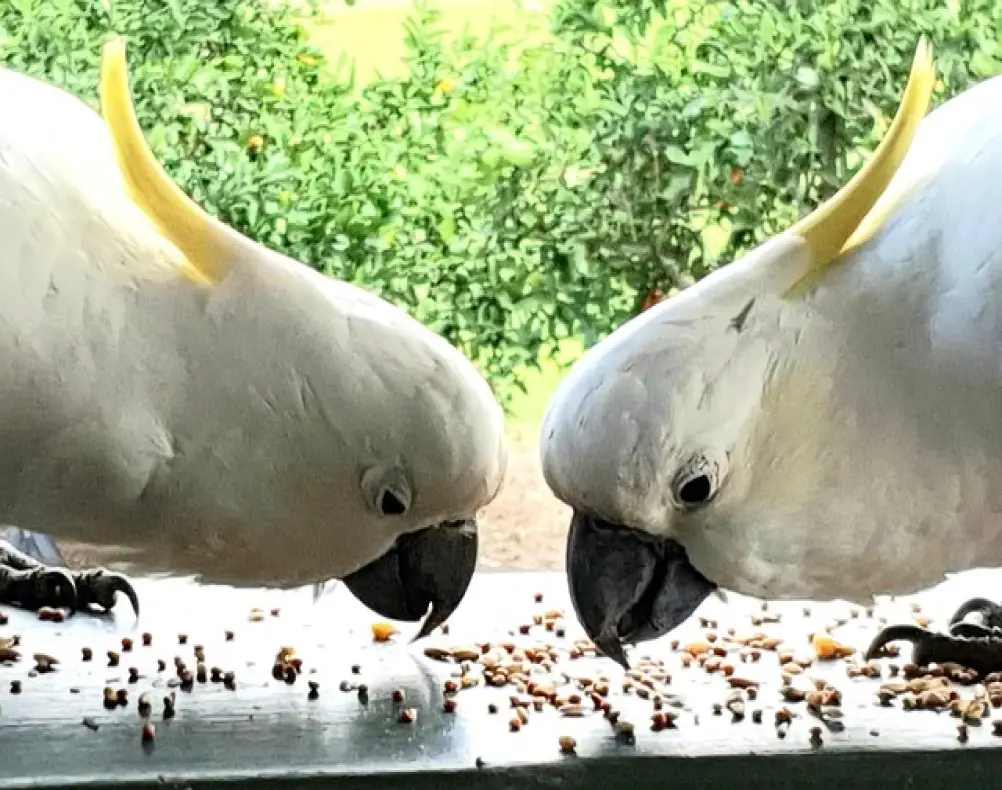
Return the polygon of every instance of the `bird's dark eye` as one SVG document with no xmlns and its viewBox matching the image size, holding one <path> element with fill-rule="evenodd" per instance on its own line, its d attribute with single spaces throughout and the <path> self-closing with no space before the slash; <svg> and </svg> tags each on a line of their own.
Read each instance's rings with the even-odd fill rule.
<svg viewBox="0 0 1002 790">
<path fill-rule="evenodd" d="M 685 505 L 692 506 L 698 505 L 706 502 L 712 496 L 712 483 L 708 475 L 701 475 L 690 479 L 681 486 L 678 492 L 678 497 L 681 503 Z"/>
<path fill-rule="evenodd" d="M 390 489 L 385 489 L 382 493 L 379 500 L 379 509 L 383 516 L 394 516 L 403 515 L 406 511 L 406 506 Z"/>
</svg>

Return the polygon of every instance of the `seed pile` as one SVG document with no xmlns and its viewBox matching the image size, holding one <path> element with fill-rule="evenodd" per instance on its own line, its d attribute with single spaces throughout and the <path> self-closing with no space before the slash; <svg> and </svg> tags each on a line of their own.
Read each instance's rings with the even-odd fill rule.
<svg viewBox="0 0 1002 790">
<path fill-rule="evenodd" d="M 825 729 L 834 734 L 844 731 L 843 693 L 836 682 L 811 676 L 820 665 L 844 664 L 846 683 L 869 682 L 874 684 L 873 706 L 900 706 L 904 711 L 947 710 L 966 725 L 957 732 L 962 743 L 970 736 L 965 726 L 976 726 L 1002 704 L 1002 672 L 980 679 L 975 671 L 956 665 L 920 667 L 886 661 L 898 657 L 898 649 L 888 646 L 880 660 L 862 661 L 856 648 L 839 642 L 830 632 L 861 616 L 863 610 L 853 610 L 848 618 L 839 618 L 819 631 L 807 634 L 803 645 L 793 645 L 763 630 L 781 619 L 764 605 L 762 613 L 750 618 L 750 628 L 745 634 L 732 627 L 721 633 L 716 622 L 704 618 L 699 621 L 702 637 L 683 643 L 676 639 L 669 644 L 675 659 L 639 658 L 617 682 L 604 674 L 593 676 L 574 672 L 574 659 L 595 657 L 597 648 L 589 641 L 545 641 L 532 645 L 515 643 L 514 639 L 454 646 L 432 644 L 423 649 L 427 658 L 452 665 L 451 677 L 443 682 L 442 692 L 450 711 L 455 711 L 464 690 L 485 686 L 509 690 L 510 730 L 517 733 L 530 723 L 532 714 L 551 709 L 563 717 L 603 716 L 619 739 L 633 741 L 636 727 L 620 712 L 627 700 L 644 702 L 648 706 L 646 726 L 653 732 L 680 729 L 684 714 L 691 714 L 684 726 L 699 726 L 699 717 L 692 705 L 707 701 L 688 698 L 679 690 L 687 688 L 691 698 L 691 678 L 673 674 L 698 672 L 719 680 L 719 699 L 709 704 L 712 716 L 728 715 L 733 723 L 763 724 L 770 709 L 777 737 L 786 739 L 795 719 L 810 717 L 824 724 L 807 729 L 807 741 L 815 748 L 823 746 Z M 509 632 L 524 637 L 539 630 L 556 635 L 562 633 L 563 612 L 550 609 Z M 764 663 L 766 654 L 779 671 L 770 678 L 770 669 L 760 666 L 758 672 L 742 671 Z M 1002 737 L 1002 718 L 992 722 L 992 734 Z M 561 735 L 560 751 L 571 754 L 565 743 L 573 738 Z M 914 607 L 915 622 L 929 623 Z M 488 713 L 498 713 L 497 704 L 489 703 Z M 765 687 L 770 697 L 761 698 Z"/>
<path fill-rule="evenodd" d="M 195 645 L 192 650 L 195 666 L 194 672 L 183 657 L 176 655 L 173 660 L 173 674 L 165 678 L 159 678 L 171 692 L 161 697 L 161 716 L 164 721 L 176 717 L 177 691 L 192 692 L 197 684 L 214 683 L 232 691 L 237 689 L 235 672 L 215 666 L 207 667 L 205 648 L 201 645 Z M 136 708 L 141 724 L 140 736 L 143 744 L 150 745 L 155 741 L 156 728 L 151 719 L 154 714 L 153 692 L 144 692 L 137 697 Z M 101 692 L 102 705 L 107 712 L 130 706 L 129 688 L 106 685 Z M 22 660 L 21 636 L 0 636 L 0 667 L 13 665 Z M 28 675 L 32 677 L 57 671 L 62 662 L 58 657 L 36 652 L 32 656 L 34 664 Z M 135 643 L 130 637 L 120 639 L 120 650 L 106 650 L 107 666 L 111 668 L 119 667 L 122 655 L 134 653 Z M 144 677 L 137 666 L 129 666 L 127 684 L 137 685 Z M 298 672 L 302 662 L 292 657 L 288 648 L 284 648 L 278 655 Z M 21 679 L 11 679 L 8 693 L 20 694 L 26 689 Z M 83 664 L 94 660 L 94 650 L 87 645 L 81 648 L 80 660 Z M 96 731 L 101 727 L 92 716 L 86 716 L 81 723 L 90 729 Z M 162 659 L 156 659 L 156 675 L 166 675 L 168 663 Z M 153 645 L 153 634 L 143 633 L 142 646 L 147 649 Z M 319 684 L 311 681 L 309 697 L 315 699 L 318 695 Z M 187 635 L 179 634 L 177 640 L 179 645 L 187 645 Z M 225 640 L 230 642 L 234 636 L 232 631 L 226 631 Z M 73 688 L 70 692 L 78 693 L 79 689 Z"/>
<path fill-rule="evenodd" d="M 819 667 L 844 666 L 845 684 L 870 684 L 873 707 L 950 713 L 962 744 L 1002 705 L 1002 672 L 982 678 L 961 665 L 918 666 L 895 662 L 897 651 L 889 646 L 879 660 L 864 662 L 855 648 L 839 641 L 832 632 L 852 619 L 873 618 L 872 610 L 855 610 L 815 631 L 785 628 L 783 637 L 775 635 L 782 618 L 767 608 L 743 620 L 744 625 L 721 628 L 714 620 L 698 619 L 699 628 L 688 639 L 670 641 L 659 657 L 635 655 L 627 672 L 600 658 L 592 642 L 567 636 L 565 611 L 543 606 L 543 595 L 532 595 L 531 615 L 511 628 L 507 638 L 456 644 L 448 642 L 449 628 L 443 625 L 420 649 L 430 662 L 442 669 L 441 694 L 434 702 L 442 715 L 483 715 L 500 729 L 518 733 L 524 729 L 553 731 L 555 751 L 568 757 L 578 754 L 579 743 L 568 731 L 574 719 L 604 719 L 613 738 L 623 744 L 634 743 L 640 732 L 665 733 L 662 737 L 700 725 L 700 715 L 720 717 L 734 725 L 774 728 L 776 736 L 821 749 L 826 739 L 844 730 L 848 713 L 843 710 L 844 684 L 830 671 L 821 679 Z M 105 685 L 100 702 L 108 712 L 136 707 L 141 742 L 150 747 L 158 737 L 153 718 L 174 719 L 183 696 L 206 684 L 217 684 L 234 693 L 239 690 L 235 672 L 209 661 L 212 650 L 181 633 L 167 638 L 147 632 L 138 639 L 124 638 L 112 649 L 82 646 L 79 661 L 102 662 L 128 671 L 125 686 Z M 282 646 L 267 661 L 272 679 L 291 686 L 313 672 L 291 646 Z M 174 659 L 155 658 L 159 691 L 129 692 L 149 680 L 132 659 L 164 645 L 176 644 Z M 396 724 L 412 727 L 429 714 L 410 702 L 402 688 L 389 692 Z M 369 686 L 362 681 L 363 665 L 346 667 L 340 690 L 354 693 L 362 706 L 370 702 Z M 0 667 L 26 660 L 20 637 L 0 635 Z M 59 671 L 71 659 L 33 652 L 29 677 Z M 398 631 L 391 623 L 372 622 L 369 635 L 374 643 L 391 642 Z M 311 702 L 321 699 L 321 683 L 308 679 L 304 697 Z M 250 623 L 279 616 L 279 609 L 250 611 Z M 30 693 L 30 685 L 12 678 L 9 694 Z M 982 731 L 1002 738 L 1002 717 Z M 234 642 L 238 632 L 228 629 L 220 633 L 220 642 Z M 83 724 L 97 731 L 99 723 L 88 715 Z M 929 623 L 916 609 L 915 622 Z M 56 617 L 38 615 L 43 621 L 60 622 Z"/>
</svg>

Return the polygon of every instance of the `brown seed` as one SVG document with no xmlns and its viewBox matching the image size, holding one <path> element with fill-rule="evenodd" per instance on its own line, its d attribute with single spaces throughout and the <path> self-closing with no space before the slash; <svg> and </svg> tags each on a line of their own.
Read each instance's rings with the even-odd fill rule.
<svg viewBox="0 0 1002 790">
<path fill-rule="evenodd" d="M 993 729 L 992 730 L 992 734 L 997 737 L 1002 737 L 1002 720 L 997 719 L 992 722 Z"/>
<path fill-rule="evenodd" d="M 623 738 L 625 739 L 632 738 L 634 734 L 634 726 L 631 722 L 618 720 L 612 724 L 613 726 L 617 737 Z"/>
<path fill-rule="evenodd" d="M 822 731 L 820 727 L 816 726 L 810 729 L 810 744 L 815 747 L 819 747 L 823 744 L 822 737 Z"/>
<path fill-rule="evenodd" d="M 172 719 L 175 715 L 175 698 L 173 694 L 170 696 L 165 696 L 163 699 L 163 710 L 162 717 L 165 719 Z"/>
<path fill-rule="evenodd" d="M 536 592 L 534 595 L 534 602 L 537 603 L 542 603 L 543 599 L 543 594 L 540 592 Z"/>
<path fill-rule="evenodd" d="M 753 709 L 751 717 L 753 723 L 758 724 L 762 724 L 763 712 L 761 709 Z"/>
<path fill-rule="evenodd" d="M 127 689 L 121 688 L 116 691 L 116 700 L 118 704 L 123 707 L 127 706 L 128 702 L 128 694 Z"/>
<path fill-rule="evenodd" d="M 691 642 L 684 646 L 683 650 L 691 657 L 693 657 L 707 653 L 710 648 L 709 642 L 703 642 L 697 641 L 695 642 Z"/>
<path fill-rule="evenodd" d="M 233 630 L 226 630 L 224 633 L 225 641 L 233 641 L 235 635 Z"/>
<path fill-rule="evenodd" d="M 155 725 L 151 722 L 146 722 L 142 728 L 141 740 L 145 743 L 152 743 L 155 739 Z"/>
<path fill-rule="evenodd" d="M 91 661 L 93 654 L 91 647 L 82 647 L 82 659 L 85 663 Z"/>
<path fill-rule="evenodd" d="M 987 706 L 981 701 L 974 700 L 969 703 L 964 711 L 963 715 L 964 721 L 970 724 L 978 725 L 987 712 Z"/>
<path fill-rule="evenodd" d="M 138 712 L 141 717 L 145 717 L 149 716 L 152 710 L 151 699 L 149 693 L 143 693 L 138 700 L 137 707 Z"/>
<path fill-rule="evenodd" d="M 398 688 L 393 690 L 391 694 L 392 701 L 395 703 L 399 703 L 403 702 L 404 698 L 404 694 L 403 690 Z"/>
<path fill-rule="evenodd" d="M 194 648 L 194 656 L 198 662 L 204 662 L 205 660 L 204 647 L 201 645 L 196 645 Z"/>
<path fill-rule="evenodd" d="M 188 638 L 187 634 L 178 634 L 178 640 L 179 644 L 184 645 L 187 643 Z"/>
<path fill-rule="evenodd" d="M 576 741 L 572 736 L 559 736 L 558 742 L 561 754 L 575 754 Z"/>
<path fill-rule="evenodd" d="M 140 678 L 140 674 L 137 667 L 130 667 L 128 671 L 129 673 L 129 683 L 137 683 Z"/>
<path fill-rule="evenodd" d="M 65 618 L 65 614 L 62 610 L 52 607 L 47 607 L 43 606 L 37 610 L 36 616 L 41 621 L 59 623 L 63 622 Z"/>
<path fill-rule="evenodd" d="M 272 617 L 279 617 L 280 613 L 280 609 L 276 607 L 276 608 L 271 608 L 270 613 Z"/>
<path fill-rule="evenodd" d="M 20 680 L 10 680 L 10 693 L 15 695 L 21 693 L 22 689 L 22 684 Z"/>
<path fill-rule="evenodd" d="M 157 663 L 158 671 L 158 672 L 162 672 L 165 671 L 166 667 L 166 662 L 162 659 L 158 659 Z"/>
<path fill-rule="evenodd" d="M 457 702 L 455 698 L 446 698 L 443 702 L 443 708 L 444 712 L 449 713 L 455 712 L 457 706 Z"/>
<path fill-rule="evenodd" d="M 957 726 L 957 730 L 958 734 L 957 739 L 960 743 L 966 743 L 969 739 L 968 726 L 963 723 Z"/>
<path fill-rule="evenodd" d="M 128 637 L 123 637 L 121 640 L 122 652 L 130 652 L 133 647 L 133 640 Z"/>
<path fill-rule="evenodd" d="M 35 671 L 40 674 L 45 674 L 55 671 L 55 665 L 59 663 L 58 659 L 50 655 L 38 653 L 33 656 L 35 663 Z"/>
<path fill-rule="evenodd" d="M 308 695 L 308 700 L 315 700 L 319 698 L 319 682 L 310 680 L 308 683 L 309 690 Z"/>
<path fill-rule="evenodd" d="M 399 711 L 398 721 L 401 723 L 409 724 L 414 722 L 417 717 L 417 710 L 413 708 L 404 708 Z"/>
<path fill-rule="evenodd" d="M 481 658 L 482 653 L 477 647 L 460 647 L 452 649 L 450 654 L 454 660 L 462 662 L 463 661 L 475 661 Z"/>
<path fill-rule="evenodd" d="M 108 661 L 108 667 L 115 667 L 119 665 L 119 653 L 110 650 L 107 651 Z"/>
</svg>

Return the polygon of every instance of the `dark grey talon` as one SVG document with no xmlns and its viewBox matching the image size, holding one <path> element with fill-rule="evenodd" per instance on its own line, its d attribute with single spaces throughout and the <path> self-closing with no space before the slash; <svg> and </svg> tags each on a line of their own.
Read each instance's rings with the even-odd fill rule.
<svg viewBox="0 0 1002 790">
<path fill-rule="evenodd" d="M 996 628 L 990 628 L 980 624 L 960 621 L 951 625 L 949 629 L 949 635 L 966 639 L 973 639 L 996 638 L 1002 640 L 1002 629 Z"/>
<path fill-rule="evenodd" d="M 78 606 L 81 610 L 89 610 L 94 606 L 100 607 L 104 612 L 110 611 L 115 605 L 118 593 L 125 595 L 129 601 L 137 618 L 140 609 L 138 596 L 129 580 L 121 574 L 101 569 L 93 569 L 76 573 L 76 583 Z"/>
<path fill-rule="evenodd" d="M 987 629 L 1002 629 L 1002 606 L 986 598 L 976 597 L 962 603 L 950 619 L 951 632 L 953 626 L 963 621 L 969 614 L 976 613 L 980 615 L 983 626 Z"/>
<path fill-rule="evenodd" d="M 18 570 L 0 564 L 0 602 L 33 611 L 46 607 L 67 609 L 71 612 L 77 608 L 76 587 L 72 575 L 66 570 L 41 567 L 28 570 Z"/>
</svg>

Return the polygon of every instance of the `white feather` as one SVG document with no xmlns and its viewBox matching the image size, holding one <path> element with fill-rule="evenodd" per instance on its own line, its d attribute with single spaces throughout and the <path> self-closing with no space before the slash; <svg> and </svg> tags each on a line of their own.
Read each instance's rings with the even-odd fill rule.
<svg viewBox="0 0 1002 790">
<path fill-rule="evenodd" d="M 541 452 L 547 481 L 564 502 L 622 524 L 680 540 L 697 568 L 724 587 L 757 597 L 868 599 L 873 593 L 902 594 L 931 586 L 949 572 L 1002 562 L 1002 80 L 997 77 L 949 101 L 926 118 L 884 198 L 890 217 L 871 240 L 847 256 L 806 297 L 790 302 L 759 293 L 742 332 L 728 328 L 737 304 L 727 289 L 702 288 L 700 315 L 670 299 L 631 322 L 591 350 L 564 381 L 550 404 L 543 428 Z M 670 496 L 671 481 L 682 463 L 695 451 L 705 451 L 727 468 L 719 495 L 711 505 L 694 514 L 681 513 Z"/>
<path fill-rule="evenodd" d="M 341 576 L 380 556 L 400 534 L 450 519 L 472 517 L 497 494 L 505 471 L 502 412 L 481 374 L 448 343 L 384 300 L 268 251 L 232 270 L 219 285 L 205 286 L 182 276 L 184 260 L 126 195 L 103 119 L 68 93 L 11 71 L 0 70 L 0 361 L 0 520 L 57 537 L 121 547 L 136 570 L 196 574 L 207 581 L 294 586 Z M 406 481 L 412 505 L 405 516 L 383 517 L 374 512 L 375 488 L 383 477 Z"/>
</svg>

